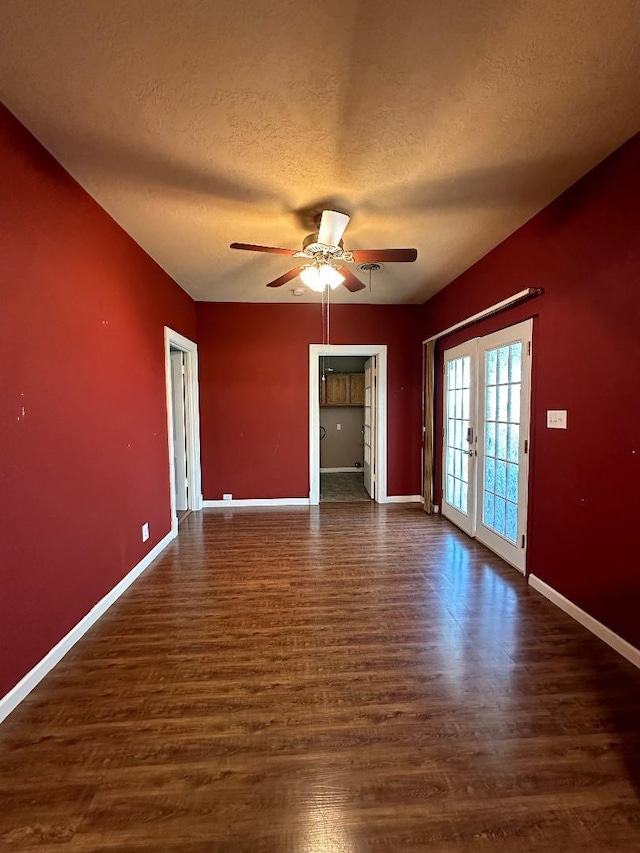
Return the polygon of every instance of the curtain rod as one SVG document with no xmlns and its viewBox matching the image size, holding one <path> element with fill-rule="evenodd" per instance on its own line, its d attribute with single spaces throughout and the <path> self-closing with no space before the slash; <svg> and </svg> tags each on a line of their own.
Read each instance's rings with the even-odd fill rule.
<svg viewBox="0 0 640 853">
<path fill-rule="evenodd" d="M 457 331 L 478 321 L 501 311 L 529 298 L 536 297 L 544 293 L 544 288 L 527 288 L 493 305 L 488 308 L 469 317 L 464 320 L 433 335 L 422 341 L 423 344 L 433 341 Z"/>
</svg>

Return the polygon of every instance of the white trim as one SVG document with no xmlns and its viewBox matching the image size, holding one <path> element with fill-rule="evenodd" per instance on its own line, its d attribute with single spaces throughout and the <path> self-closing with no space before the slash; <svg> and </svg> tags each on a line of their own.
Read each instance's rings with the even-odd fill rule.
<svg viewBox="0 0 640 853">
<path fill-rule="evenodd" d="M 319 356 L 377 356 L 377 402 L 376 425 L 376 503 L 387 503 L 387 345 L 335 345 L 309 344 L 309 466 L 310 488 L 309 501 L 311 505 L 318 505 L 320 500 L 320 451 Z"/>
<path fill-rule="evenodd" d="M 167 416 L 169 476 L 172 525 L 177 530 L 177 515 L 175 504 L 174 464 L 171 374 L 170 348 L 178 349 L 185 353 L 185 410 L 188 468 L 188 508 L 193 511 L 199 511 L 202 507 L 201 466 L 200 449 L 199 413 L 198 349 L 196 343 L 165 325 L 164 330 L 166 394 Z"/>
<path fill-rule="evenodd" d="M 424 499 L 422 495 L 408 495 L 404 496 L 387 496 L 386 503 L 402 503 L 415 502 L 424 503 Z"/>
<path fill-rule="evenodd" d="M 250 499 L 216 500 L 203 500 L 203 508 L 222 508 L 245 507 L 263 507 L 286 506 L 309 506 L 309 498 L 272 498 L 268 499 Z"/>
<path fill-rule="evenodd" d="M 614 650 L 640 669 L 640 651 L 610 629 L 583 610 L 577 605 L 533 574 L 529 574 L 528 581 L 530 586 L 590 631 Z"/>
<path fill-rule="evenodd" d="M 175 537 L 175 533 L 171 531 L 109 592 L 45 655 L 0 701 L 0 724 L 59 662 L 66 654 L 147 568 Z"/>
<path fill-rule="evenodd" d="M 485 318 L 529 297 L 540 295 L 543 293 L 542 288 L 527 288 L 453 325 L 424 340 L 423 344 L 433 341 L 450 334 L 470 324 Z"/>
<path fill-rule="evenodd" d="M 340 467 L 320 468 L 320 473 L 364 473 L 363 467 L 357 467 Z"/>
</svg>

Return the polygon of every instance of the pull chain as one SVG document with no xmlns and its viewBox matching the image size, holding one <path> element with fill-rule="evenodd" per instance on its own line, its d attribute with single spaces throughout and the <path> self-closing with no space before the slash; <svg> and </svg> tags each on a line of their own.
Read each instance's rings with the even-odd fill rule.
<svg viewBox="0 0 640 853">
<path fill-rule="evenodd" d="M 322 332 L 322 339 L 323 351 L 326 347 L 325 328 L 325 308 L 324 289 L 321 294 L 321 310 Z M 322 382 L 326 382 L 326 354 L 323 354 L 322 359 Z"/>
<path fill-rule="evenodd" d="M 327 285 L 321 292 L 321 303 L 322 309 L 321 313 L 322 323 L 322 344 L 324 352 L 322 359 L 322 370 L 321 381 L 326 382 L 326 364 L 329 357 L 330 347 L 330 289 Z"/>
<path fill-rule="evenodd" d="M 326 336 L 327 340 L 327 348 L 328 354 L 330 351 L 330 297 L 331 289 L 328 285 L 326 288 L 327 298 L 327 305 L 326 322 L 327 332 Z"/>
</svg>

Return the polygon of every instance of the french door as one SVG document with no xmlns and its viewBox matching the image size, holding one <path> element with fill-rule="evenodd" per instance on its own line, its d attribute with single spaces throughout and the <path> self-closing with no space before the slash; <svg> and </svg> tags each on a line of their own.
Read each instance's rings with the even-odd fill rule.
<svg viewBox="0 0 640 853">
<path fill-rule="evenodd" d="M 528 321 L 445 352 L 444 412 L 445 420 L 443 460 L 443 514 L 472 536 L 477 538 L 521 571 L 525 571 L 530 409 L 530 355 L 532 323 Z"/>
<path fill-rule="evenodd" d="M 476 421 L 476 351 L 475 340 L 445 352 L 444 409 L 445 413 L 444 450 L 443 514 L 455 523 L 469 535 L 473 537 L 475 530 L 475 476 L 476 466 L 474 425 Z"/>
</svg>

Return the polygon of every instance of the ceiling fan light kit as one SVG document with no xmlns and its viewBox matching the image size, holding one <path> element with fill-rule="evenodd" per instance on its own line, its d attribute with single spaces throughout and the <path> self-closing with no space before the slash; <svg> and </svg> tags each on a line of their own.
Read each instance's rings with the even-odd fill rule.
<svg viewBox="0 0 640 853">
<path fill-rule="evenodd" d="M 310 261 L 311 263 L 292 269 L 266 285 L 270 287 L 279 287 L 299 275 L 304 284 L 314 291 L 321 293 L 329 289 L 336 289 L 341 283 L 351 292 L 356 292 L 365 288 L 364 283 L 342 264 L 357 263 L 369 271 L 380 268 L 379 262 L 414 262 L 417 257 L 417 249 L 368 249 L 352 251 L 345 251 L 342 239 L 350 218 L 347 214 L 331 210 L 324 210 L 320 219 L 318 232 L 307 236 L 303 242 L 303 249 L 299 251 L 288 249 L 233 242 L 229 248 L 273 254 L 280 254 Z"/>
<path fill-rule="evenodd" d="M 312 290 L 316 292 L 322 293 L 326 287 L 325 282 L 321 278 L 319 270 L 317 267 L 304 267 L 300 273 L 300 278 L 304 284 Z"/>
<path fill-rule="evenodd" d="M 309 265 L 301 270 L 300 277 L 304 284 L 314 291 L 321 293 L 328 287 L 334 289 L 344 282 L 345 278 L 336 268 L 327 263 Z"/>
<path fill-rule="evenodd" d="M 331 289 L 335 289 L 345 281 L 345 276 L 341 274 L 341 272 L 333 266 L 328 264 L 323 264 L 320 268 L 319 272 L 322 279 L 329 285 Z"/>
</svg>

